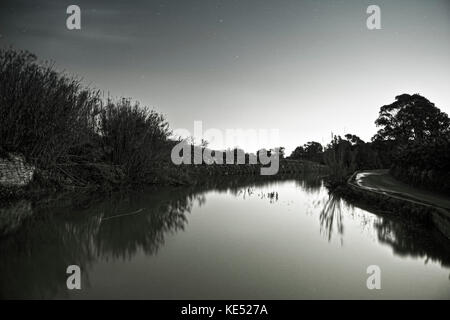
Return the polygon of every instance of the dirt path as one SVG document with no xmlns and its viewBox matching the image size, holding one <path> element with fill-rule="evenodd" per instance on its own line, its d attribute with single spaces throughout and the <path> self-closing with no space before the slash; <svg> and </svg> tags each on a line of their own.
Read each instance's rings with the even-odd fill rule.
<svg viewBox="0 0 450 320">
<path fill-rule="evenodd" d="M 450 197 L 437 193 L 411 186 L 397 180 L 389 174 L 388 170 L 369 170 L 358 173 L 355 178 L 355 183 L 361 188 L 390 194 L 395 196 L 428 204 L 442 208 L 450 209 Z"/>
</svg>

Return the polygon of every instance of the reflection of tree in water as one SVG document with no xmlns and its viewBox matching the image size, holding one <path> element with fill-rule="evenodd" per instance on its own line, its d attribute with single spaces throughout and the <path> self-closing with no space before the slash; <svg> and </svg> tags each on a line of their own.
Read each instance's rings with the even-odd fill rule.
<svg viewBox="0 0 450 320">
<path fill-rule="evenodd" d="M 328 241 L 331 241 L 333 233 L 334 228 L 336 227 L 336 231 L 339 236 L 342 244 L 343 240 L 343 235 L 344 231 L 343 216 L 342 212 L 349 209 L 349 206 L 340 198 L 332 194 L 329 194 L 327 200 L 319 201 L 317 205 L 318 205 L 322 208 L 319 215 L 320 227 L 321 232 L 327 237 Z"/>
<path fill-rule="evenodd" d="M 299 177 L 299 179 L 296 179 L 296 184 L 300 187 L 308 194 L 316 193 L 318 190 L 322 188 L 323 184 L 323 177 L 316 174 L 304 174 Z"/>
<path fill-rule="evenodd" d="M 2 258 L 0 262 L 0 298 L 50 298 L 56 295 L 65 284 L 66 278 L 65 269 L 72 264 L 78 264 L 84 270 L 93 257 L 91 248 L 84 243 L 84 239 L 78 237 L 84 235 L 72 231 L 80 230 L 70 223 L 62 223 L 46 216 L 36 223 L 32 223 L 29 219 L 14 236 L 2 239 L 0 243 L 0 254 Z M 75 245 L 83 243 L 83 245 Z"/>
<path fill-rule="evenodd" d="M 136 194 L 119 194 L 103 200 L 77 201 L 77 206 L 57 203 L 50 208 L 34 207 L 34 214 L 25 220 L 14 235 L 2 238 L 0 244 L 0 298 L 50 298 L 66 292 L 66 276 L 65 271 L 68 265 L 76 264 L 86 271 L 97 259 L 129 259 L 139 252 L 149 255 L 156 254 L 163 245 L 167 235 L 184 229 L 187 223 L 187 215 L 196 204 L 201 205 L 207 201 L 203 192 L 213 190 L 225 192 L 237 193 L 244 188 L 254 188 L 258 186 L 275 186 L 278 182 L 274 180 L 251 177 L 242 179 L 236 178 L 210 181 L 193 188 L 166 188 L 152 189 Z M 374 223 L 380 242 L 390 245 L 396 254 L 424 257 L 441 263 L 446 266 L 450 266 L 449 241 L 438 234 L 384 217 L 378 217 Z M 323 232 L 330 241 L 333 232 L 343 235 L 343 214 L 351 211 L 347 202 L 335 196 L 331 195 L 316 204 L 320 209 L 320 224 Z M 315 192 L 323 188 L 321 180 L 317 179 L 298 180 L 296 184 L 306 191 Z M 83 272 L 83 285 L 89 286 L 88 272 Z"/>
<path fill-rule="evenodd" d="M 164 238 L 166 234 L 182 230 L 187 222 L 186 213 L 191 211 L 194 202 L 204 203 L 204 197 L 195 194 L 190 190 L 174 189 L 135 195 L 116 195 L 107 200 L 93 203 L 86 209 L 79 210 L 78 206 L 56 208 L 57 203 L 51 209 L 36 208 L 33 216 L 24 222 L 20 229 L 14 235 L 3 238 L 0 244 L 0 297 L 17 298 L 52 298 L 59 292 L 65 292 L 66 278 L 65 269 L 72 264 L 78 264 L 82 270 L 88 270 L 92 262 L 98 259 L 123 259 L 130 258 L 140 250 L 147 254 L 155 254 L 160 246 L 164 244 Z M 121 216 L 121 214 L 141 210 L 136 215 Z M 84 278 L 82 283 L 89 284 L 88 278 Z M 82 272 L 83 276 L 87 276 L 88 272 Z"/>
<path fill-rule="evenodd" d="M 392 247 L 395 254 L 401 256 L 419 257 L 424 258 L 425 262 L 431 261 L 440 263 L 444 267 L 450 267 L 450 241 L 446 238 L 437 230 L 433 228 L 415 224 L 407 223 L 385 217 L 379 217 L 374 224 L 379 241 Z"/>
<path fill-rule="evenodd" d="M 257 197 L 261 199 L 268 199 L 270 203 L 276 203 L 279 199 L 279 193 L 275 190 L 279 184 L 288 181 L 294 181 L 296 186 L 300 187 L 305 192 L 308 194 L 316 193 L 323 186 L 322 179 L 319 175 L 310 173 L 312 174 L 299 174 L 293 177 L 289 175 L 285 176 L 278 176 L 270 177 L 272 176 L 258 177 L 252 177 L 249 179 L 244 177 L 240 177 L 228 180 L 228 183 L 221 182 L 216 186 L 216 190 L 224 190 L 229 192 L 233 195 L 245 199 L 249 197 Z M 266 192 L 257 190 L 260 186 L 273 187 L 274 191 Z"/>
<path fill-rule="evenodd" d="M 369 220 L 363 217 L 358 216 L 357 218 L 364 223 L 371 222 L 377 234 L 378 241 L 391 247 L 395 254 L 403 257 L 408 256 L 418 258 L 424 258 L 425 262 L 432 261 L 440 264 L 445 267 L 450 267 L 450 241 L 437 230 L 432 227 L 410 222 L 403 218 L 392 216 L 385 214 L 381 215 L 365 205 L 360 203 L 354 204 L 331 194 L 329 198 L 326 202 L 321 212 L 321 225 L 328 230 L 332 229 L 331 225 L 336 218 L 330 218 L 336 215 L 342 217 L 342 205 L 346 206 L 344 212 L 349 212 L 351 217 L 355 215 L 354 207 L 369 212 L 375 216 L 374 220 Z M 339 218 L 340 224 L 343 218 Z"/>
<path fill-rule="evenodd" d="M 187 222 L 186 213 L 190 213 L 195 203 L 201 206 L 206 202 L 204 191 L 211 190 L 223 191 L 238 190 L 251 181 L 257 185 L 265 184 L 269 180 L 252 177 L 243 179 L 206 180 L 203 184 L 193 188 L 165 188 L 151 189 L 141 193 L 127 194 L 116 194 L 106 199 L 79 198 L 74 201 L 72 195 L 68 201 L 61 200 L 48 207 L 37 206 L 33 209 L 34 213 L 24 221 L 15 234 L 3 238 L 0 242 L 0 298 L 54 298 L 58 293 L 65 292 L 66 278 L 65 269 L 72 264 L 77 264 L 84 270 L 88 270 L 93 262 L 99 259 L 129 259 L 140 251 L 150 255 L 157 253 L 167 235 L 184 229 Z M 88 272 L 82 272 L 84 285 L 89 286 Z"/>
<path fill-rule="evenodd" d="M 270 203 L 274 203 L 278 201 L 279 197 L 279 196 L 278 192 L 274 191 L 268 192 L 258 191 L 253 187 L 247 187 L 249 188 L 245 188 L 238 190 L 233 190 L 232 194 L 236 196 L 237 197 L 241 197 L 244 199 L 250 198 L 252 197 L 256 197 L 260 199 L 268 199 Z"/>
<path fill-rule="evenodd" d="M 316 192 L 322 187 L 322 178 L 316 174 L 298 174 L 296 175 L 285 175 L 263 176 L 235 176 L 225 177 L 221 179 L 209 180 L 205 180 L 205 182 L 201 184 L 204 189 L 202 190 L 212 190 L 220 192 L 229 192 L 234 195 L 238 196 L 241 195 L 243 189 L 254 189 L 262 186 L 273 187 L 275 188 L 282 183 L 288 181 L 295 181 L 296 184 L 307 192 Z"/>
<path fill-rule="evenodd" d="M 321 230 L 330 242 L 334 228 L 341 237 L 341 243 L 343 238 L 344 228 L 343 218 L 344 212 L 347 217 L 359 220 L 363 225 L 367 223 L 372 224 L 377 234 L 378 241 L 391 247 L 396 255 L 403 256 L 408 256 L 418 258 L 424 258 L 425 262 L 432 261 L 440 264 L 445 267 L 450 267 L 450 241 L 437 230 L 434 228 L 405 221 L 405 219 L 386 215 L 381 216 L 369 208 L 356 204 L 354 205 L 339 197 L 330 193 L 326 200 L 320 201 L 315 204 L 321 208 L 319 219 L 320 221 Z M 357 207 L 374 215 L 374 219 L 368 219 L 366 214 L 358 215 L 354 209 Z"/>
<path fill-rule="evenodd" d="M 191 195 L 183 195 L 181 198 L 170 200 L 170 195 L 159 194 L 155 195 L 151 195 L 147 198 L 143 199 L 138 198 L 128 203 L 122 203 L 115 204 L 113 208 L 105 208 L 103 211 L 102 219 L 97 232 L 93 236 L 93 242 L 98 256 L 108 259 L 109 258 L 131 259 L 134 254 L 139 250 L 150 255 L 155 254 L 164 243 L 165 235 L 182 230 L 187 222 L 186 213 L 190 213 L 194 202 L 199 197 Z M 127 215 L 128 212 L 135 212 L 137 214 Z"/>
</svg>

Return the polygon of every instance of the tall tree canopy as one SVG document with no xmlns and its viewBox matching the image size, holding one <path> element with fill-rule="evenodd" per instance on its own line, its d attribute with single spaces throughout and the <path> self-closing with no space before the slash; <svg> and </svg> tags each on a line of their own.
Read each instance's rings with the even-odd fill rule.
<svg viewBox="0 0 450 320">
<path fill-rule="evenodd" d="M 436 138 L 443 137 L 449 134 L 450 130 L 450 123 L 448 115 L 442 111 L 426 98 L 418 94 L 411 95 L 407 94 L 403 94 L 396 97 L 396 101 L 391 104 L 382 106 L 380 109 L 379 116 L 374 123 L 381 128 L 372 139 L 375 141 L 393 140 L 399 143 L 405 143 L 411 140 L 420 141 L 431 138 Z"/>
<path fill-rule="evenodd" d="M 319 162 L 323 162 L 322 161 L 323 146 L 319 143 L 314 141 L 311 141 L 301 146 L 298 147 L 291 153 L 290 158 L 295 159 L 303 159 L 315 161 Z"/>
</svg>

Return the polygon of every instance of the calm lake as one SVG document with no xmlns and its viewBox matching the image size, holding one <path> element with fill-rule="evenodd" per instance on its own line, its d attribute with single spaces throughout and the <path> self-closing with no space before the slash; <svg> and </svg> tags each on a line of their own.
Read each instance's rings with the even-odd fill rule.
<svg viewBox="0 0 450 320">
<path fill-rule="evenodd" d="M 33 211 L 11 235 L 0 237 L 0 298 L 48 298 L 91 299 L 96 298 L 179 299 L 297 299 L 324 298 L 362 299 L 419 298 L 450 299 L 450 243 L 439 232 L 410 224 L 388 216 L 379 216 L 329 195 L 320 177 L 306 176 L 299 179 L 251 182 L 243 180 L 212 182 L 201 188 L 177 188 L 151 189 L 130 195 L 114 195 L 103 200 L 77 199 L 70 207 L 66 201 L 60 201 L 50 207 L 32 207 L 24 205 L 14 209 Z M 81 290 L 68 290 L 66 286 L 66 268 L 73 264 L 81 266 Z M 381 270 L 381 290 L 369 290 L 366 285 L 369 265 L 378 265 Z"/>
</svg>

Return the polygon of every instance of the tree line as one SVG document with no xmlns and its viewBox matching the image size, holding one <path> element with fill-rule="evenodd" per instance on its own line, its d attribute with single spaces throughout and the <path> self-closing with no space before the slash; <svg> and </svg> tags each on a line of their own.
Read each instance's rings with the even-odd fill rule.
<svg viewBox="0 0 450 320">
<path fill-rule="evenodd" d="M 139 184 L 169 174 L 163 170 L 170 170 L 170 175 L 180 175 L 182 170 L 174 170 L 171 160 L 171 150 L 181 141 L 174 139 L 168 123 L 163 115 L 128 98 L 104 98 L 100 91 L 83 86 L 81 80 L 57 71 L 51 63 L 38 61 L 37 57 L 32 53 L 9 48 L 0 50 L 0 157 L 7 157 L 12 153 L 19 153 L 25 156 L 26 160 L 41 169 L 56 172 L 60 165 L 91 164 L 104 164 L 120 167 L 129 182 Z M 233 155 L 234 164 L 242 157 L 249 164 L 251 155 L 238 148 L 224 150 Z M 260 155 L 264 154 L 270 157 L 275 151 L 283 159 L 284 148 L 268 150 L 263 149 L 256 153 L 256 161 L 260 164 Z M 192 158 L 196 149 L 205 149 L 208 144 L 203 140 L 201 145 L 195 145 L 193 140 L 185 139 L 192 149 Z M 101 174 L 106 174 L 102 169 Z"/>
<path fill-rule="evenodd" d="M 293 159 L 304 159 L 320 162 L 329 166 L 331 170 L 331 181 L 336 184 L 343 183 L 349 175 L 358 170 L 369 169 L 390 168 L 391 173 L 396 177 L 408 183 L 450 193 L 450 122 L 449 117 L 426 98 L 418 94 L 403 94 L 395 97 L 395 102 L 381 107 L 375 123 L 379 129 L 369 142 L 364 141 L 354 134 L 347 134 L 343 137 L 334 135 L 329 145 L 323 146 L 317 142 L 312 141 L 296 148 L 289 157 Z"/>
<path fill-rule="evenodd" d="M 161 164 L 170 161 L 171 150 L 179 141 L 172 140 L 169 126 L 163 115 L 127 98 L 113 99 L 104 99 L 99 91 L 84 87 L 80 80 L 56 71 L 50 63 L 38 64 L 36 56 L 28 52 L 9 49 L 0 49 L 0 157 L 15 152 L 23 154 L 27 160 L 40 167 L 48 168 L 60 163 L 82 162 L 105 163 L 121 166 L 131 181 L 145 180 L 146 176 Z M 296 148 L 288 158 L 313 161 L 328 165 L 331 171 L 331 180 L 341 184 L 354 170 L 385 168 L 390 168 L 393 175 L 409 183 L 450 192 L 450 118 L 426 98 L 418 94 L 403 94 L 396 97 L 394 102 L 381 107 L 375 124 L 380 128 L 368 143 L 356 135 L 334 136 L 325 147 L 314 140 Z M 276 151 L 280 158 L 284 158 L 284 147 L 271 150 L 261 150 L 269 156 Z M 247 164 L 250 155 L 238 149 L 232 149 L 235 160 L 242 153 Z M 207 144 L 195 147 L 206 148 Z"/>
</svg>

